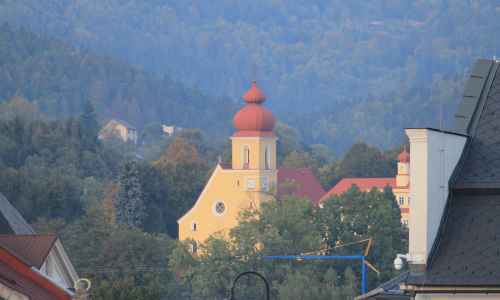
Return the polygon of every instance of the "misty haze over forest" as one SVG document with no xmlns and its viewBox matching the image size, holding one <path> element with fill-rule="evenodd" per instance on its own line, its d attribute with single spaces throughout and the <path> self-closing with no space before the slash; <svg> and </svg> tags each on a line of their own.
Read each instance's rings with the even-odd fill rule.
<svg viewBox="0 0 500 300">
<path fill-rule="evenodd" d="M 75 73 L 88 78 L 78 86 L 63 87 L 58 79 L 57 84 L 46 84 L 50 92 L 40 90 L 24 91 L 27 83 L 18 83 L 5 73 L 6 61 L 2 62 L 2 77 L 10 78 L 12 83 L 4 82 L 4 90 L 20 93 L 31 101 L 41 97 L 36 93 L 73 95 L 76 89 L 95 91 L 94 103 L 101 118 L 116 116 L 132 122 L 141 128 L 152 122 L 174 123 L 186 127 L 199 127 L 223 138 L 231 129 L 231 115 L 241 104 L 240 96 L 249 85 L 255 64 L 256 77 L 269 99 L 267 103 L 281 121 L 298 130 L 305 144 L 324 143 L 341 153 L 358 139 L 387 149 L 404 141 L 402 128 L 426 125 L 438 126 L 442 102 L 445 124 L 449 124 L 462 91 L 464 80 L 472 61 L 479 57 L 492 58 L 497 52 L 500 41 L 490 37 L 498 31 L 500 5 L 495 1 L 347 1 L 190 1 L 94 0 L 90 1 L 34 0 L 8 0 L 0 2 L 0 19 L 14 26 L 21 26 L 44 37 L 58 40 L 68 45 L 56 51 L 62 53 L 73 53 L 65 60 L 67 69 L 62 71 L 62 78 Z M 78 67 L 86 55 L 105 61 L 84 76 Z M 40 66 L 50 49 L 36 57 L 37 48 L 25 56 L 35 55 Z M 81 105 L 74 103 L 64 113 L 75 114 Z M 96 74 L 99 82 L 92 82 L 92 74 Z M 83 50 L 75 55 L 73 46 Z M 77 96 L 63 101 L 77 101 Z M 31 83 L 39 79 L 28 76 Z M 165 89 L 162 80 L 172 88 Z M 27 65 L 33 60 L 22 59 Z M 11 97 L 4 91 L 2 98 Z"/>
</svg>

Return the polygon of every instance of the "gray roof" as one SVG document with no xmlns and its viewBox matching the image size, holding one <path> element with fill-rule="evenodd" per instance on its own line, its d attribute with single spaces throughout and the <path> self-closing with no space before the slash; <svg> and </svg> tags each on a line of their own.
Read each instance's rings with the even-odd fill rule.
<svg viewBox="0 0 500 300">
<path fill-rule="evenodd" d="M 0 193 L 0 233 L 5 234 L 33 234 L 35 233 L 33 229 L 26 221 L 21 215 L 10 203 L 3 194 Z"/>
<path fill-rule="evenodd" d="M 456 130 L 465 133 L 469 136 L 465 149 L 450 181 L 450 192 L 437 237 L 430 255 L 427 269 L 423 275 L 410 277 L 406 283 L 424 286 L 500 286 L 500 133 L 500 71 L 497 72 L 499 63 L 495 61 L 479 60 L 475 65 L 466 86 L 463 99 L 456 117 Z"/>
<path fill-rule="evenodd" d="M 404 291 L 400 289 L 400 283 L 404 282 L 410 274 L 408 272 L 404 272 L 396 277 L 382 284 L 378 287 L 365 294 L 362 295 L 355 298 L 357 300 L 369 300 L 367 299 L 376 300 L 384 300 L 388 299 L 397 300 L 410 300 L 410 295 Z"/>
</svg>

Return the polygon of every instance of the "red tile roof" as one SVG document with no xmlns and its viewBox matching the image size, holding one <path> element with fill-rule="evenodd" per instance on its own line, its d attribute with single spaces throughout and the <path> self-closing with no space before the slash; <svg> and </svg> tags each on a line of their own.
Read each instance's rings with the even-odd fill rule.
<svg viewBox="0 0 500 300">
<path fill-rule="evenodd" d="M 266 97 L 262 90 L 258 87 L 256 81 L 254 80 L 251 85 L 251 88 L 243 95 L 243 99 L 248 103 L 255 103 L 259 104 L 265 101 Z"/>
<path fill-rule="evenodd" d="M 12 253 L 7 249 L 0 247 L 0 283 L 32 299 L 41 300 L 71 300 L 71 296 L 69 292 L 63 289 L 46 277 L 32 268 Z"/>
<path fill-rule="evenodd" d="M 304 197 L 310 199 L 314 205 L 318 205 L 321 197 L 326 193 L 315 176 L 309 168 L 287 168 L 283 167 L 278 169 L 278 196 L 285 195 L 291 195 L 299 197 Z"/>
<path fill-rule="evenodd" d="M 53 246 L 57 239 L 56 235 L 0 235 L 0 247 L 4 248 L 31 267 L 34 267 L 40 269 Z"/>
<path fill-rule="evenodd" d="M 396 186 L 396 178 L 344 178 L 339 181 L 336 185 L 321 198 L 320 202 L 324 201 L 334 195 L 340 195 L 347 191 L 355 184 L 361 191 L 370 191 L 373 187 L 377 188 L 382 189 L 387 186 L 394 187 Z"/>
</svg>

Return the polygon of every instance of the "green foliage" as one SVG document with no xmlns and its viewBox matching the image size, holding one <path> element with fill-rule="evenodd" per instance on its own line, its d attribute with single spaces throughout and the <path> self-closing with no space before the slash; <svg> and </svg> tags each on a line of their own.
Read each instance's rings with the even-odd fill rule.
<svg viewBox="0 0 500 300">
<path fill-rule="evenodd" d="M 84 209 L 89 203 L 98 201 L 102 188 L 99 183 L 104 180 L 108 180 L 116 175 L 121 158 L 117 153 L 103 147 L 98 143 L 84 146 L 82 122 L 71 118 L 64 121 L 46 121 L 38 118 L 29 105 L 21 100 L 14 98 L 2 105 L 3 111 L 8 117 L 0 120 L 0 192 L 4 193 L 29 221 L 34 220 L 39 217 L 53 218 L 60 217 L 69 220 L 82 214 Z M 96 142 L 96 135 L 89 139 Z M 89 145 L 92 151 L 88 150 Z"/>
<path fill-rule="evenodd" d="M 323 239 L 329 247 L 334 247 L 340 243 L 345 244 L 372 237 L 374 242 L 368 258 L 382 272 L 380 277 L 375 277 L 373 272 L 369 273 L 371 283 L 384 281 L 390 279 L 394 274 L 392 263 L 395 256 L 407 247 L 407 231 L 400 221 L 400 211 L 391 188 L 386 188 L 382 193 L 375 189 L 367 193 L 361 192 L 357 187 L 353 187 L 341 196 L 334 196 L 325 202 L 323 209 L 319 210 L 318 223 L 323 230 Z M 364 251 L 357 246 L 342 248 L 339 253 L 356 253 L 360 254 Z"/>
<path fill-rule="evenodd" d="M 489 58 L 498 53 L 500 42 L 494 38 L 498 25 L 496 1 L 454 1 L 444 0 L 422 1 L 391 0 L 345 1 L 341 0 L 325 1 L 320 0 L 285 2 L 268 0 L 203 2 L 195 1 L 126 1 L 90 1 L 80 2 L 56 0 L 49 4 L 35 0 L 5 1 L 0 10 L 0 18 L 42 33 L 47 33 L 76 45 L 93 49 L 159 74 L 175 74 L 175 78 L 213 94 L 226 94 L 237 100 L 250 83 L 252 65 L 257 64 L 257 77 L 269 99 L 269 103 L 280 118 L 299 129 L 307 143 L 325 143 L 342 153 L 355 141 L 363 140 L 383 148 L 401 143 L 403 135 L 401 128 L 438 125 L 440 105 L 444 103 L 445 121 L 449 121 L 455 112 L 455 104 L 460 98 L 464 76 L 474 59 L 481 57 Z M 146 89 L 139 80 L 123 83 L 126 87 Z M 91 87 L 95 90 L 104 88 L 97 82 Z M 96 68 L 96 74 L 106 73 L 106 69 Z M 147 97 L 136 97 L 137 102 L 148 101 Z M 31 43 L 21 49 L 34 49 Z M 73 83 L 71 75 L 64 82 Z M 199 116 L 211 111 L 203 109 Z"/>
<path fill-rule="evenodd" d="M 361 177 L 365 178 L 370 177 L 394 177 L 396 168 L 396 157 L 399 152 L 395 151 L 392 151 L 385 153 L 374 147 L 362 142 L 355 143 L 351 147 L 340 161 L 334 161 L 322 166 L 320 171 L 320 179 L 323 185 L 328 188 L 333 187 L 341 178 L 356 177 Z"/>
<path fill-rule="evenodd" d="M 81 131 L 81 140 L 83 150 L 96 151 L 98 144 L 98 138 L 99 126 L 94 108 L 91 102 L 88 100 L 84 102 L 83 111 L 79 118 Z"/>
<path fill-rule="evenodd" d="M 133 228 L 142 228 L 143 223 L 146 216 L 143 194 L 139 177 L 139 173 L 136 161 L 129 161 L 124 164 L 122 173 L 120 174 L 119 185 L 119 194 L 115 203 L 116 219 L 117 223 Z"/>
<path fill-rule="evenodd" d="M 81 115 L 83 137 L 93 138 L 96 124 L 92 105 L 94 106 L 98 119 L 103 120 L 118 117 L 134 124 L 140 129 L 150 122 L 172 124 L 176 126 L 205 128 L 212 136 L 226 136 L 229 132 L 229 121 L 236 108 L 234 104 L 226 98 L 205 96 L 195 89 L 190 89 L 164 75 L 156 76 L 107 57 L 98 56 L 89 51 L 71 47 L 50 38 L 36 35 L 24 29 L 19 29 L 5 23 L 0 26 L 0 99 L 7 99 L 15 95 L 20 95 L 35 105 L 38 110 L 52 118 L 64 118 L 70 116 Z M 94 142 L 83 139 L 83 144 Z M 43 11 L 52 11 L 44 6 Z M 0 2 L 1 11 L 5 8 Z"/>
<path fill-rule="evenodd" d="M 238 226 L 231 230 L 231 242 L 225 241 L 222 237 L 214 236 L 200 247 L 199 255 L 195 257 L 190 256 L 187 250 L 190 240 L 178 245 L 171 255 L 169 263 L 171 271 L 177 275 L 183 291 L 186 295 L 192 295 L 193 299 L 219 299 L 227 297 L 234 277 L 240 272 L 254 270 L 263 274 L 271 283 L 273 299 L 351 299 L 359 293 L 360 277 L 357 265 L 351 265 L 339 262 L 334 263 L 288 262 L 265 262 L 260 258 L 264 255 L 296 255 L 304 253 L 316 253 L 321 249 L 328 254 L 362 254 L 366 243 L 337 248 L 331 248 L 340 244 L 359 241 L 369 237 L 373 237 L 374 243 L 367 259 L 382 272 L 379 278 L 369 269 L 369 289 L 394 275 L 391 264 L 395 254 L 405 248 L 406 233 L 400 223 L 399 210 L 390 189 L 383 192 L 375 190 L 363 194 L 356 189 L 352 189 L 347 193 L 329 200 L 323 209 L 313 208 L 309 200 L 292 197 L 287 197 L 263 203 L 259 211 L 251 210 L 242 213 Z M 259 280 L 245 279 L 234 288 L 240 299 L 261 299 L 264 287 Z"/>
<path fill-rule="evenodd" d="M 177 137 L 168 147 L 160 157 L 160 159 L 152 164 L 163 178 L 163 183 L 168 189 L 168 203 L 166 206 L 168 209 L 167 232 L 173 237 L 177 237 L 177 219 L 190 209 L 201 192 L 206 182 L 209 169 L 205 161 L 199 158 L 197 147 L 189 143 L 182 137 Z"/>
<path fill-rule="evenodd" d="M 168 271 L 168 255 L 172 248 L 172 243 L 167 237 L 159 235 L 150 235 L 139 230 L 115 226 L 107 222 L 101 207 L 93 206 L 82 218 L 70 224 L 65 224 L 61 220 L 57 221 L 40 220 L 35 226 L 40 233 L 57 231 L 79 275 L 91 279 L 92 283 L 92 299 L 101 300 L 124 300 L 161 299 L 171 296 L 175 292 L 175 288 L 172 276 Z"/>
</svg>

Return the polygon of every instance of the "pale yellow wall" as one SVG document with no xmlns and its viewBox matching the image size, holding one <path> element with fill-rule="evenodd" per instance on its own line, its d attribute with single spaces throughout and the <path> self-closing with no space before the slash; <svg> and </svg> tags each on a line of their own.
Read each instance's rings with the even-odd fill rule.
<svg viewBox="0 0 500 300">
<path fill-rule="evenodd" d="M 121 139 L 126 142 L 128 138 L 128 132 L 127 127 L 126 127 L 120 123 L 113 120 L 112 120 L 106 124 L 100 132 L 99 134 L 99 138 L 104 139 L 105 139 L 109 138 L 113 136 L 117 136 Z"/>
<path fill-rule="evenodd" d="M 393 188 L 393 192 L 395 196 L 396 200 L 397 203 L 400 209 L 404 209 L 401 212 L 401 222 L 407 226 L 409 225 L 410 213 L 410 209 L 409 211 L 411 201 L 409 188 Z M 402 205 L 400 202 L 400 197 L 402 197 L 403 201 Z M 406 208 L 408 212 L 403 212 Z"/>
<path fill-rule="evenodd" d="M 244 146 L 248 147 L 250 151 L 250 160 L 249 169 L 265 169 L 265 164 L 264 155 L 266 147 L 268 147 L 270 151 L 271 155 L 270 160 L 270 169 L 276 169 L 276 137 L 232 137 L 232 169 L 244 169 Z"/>
<path fill-rule="evenodd" d="M 407 187 L 409 184 L 409 163 L 404 163 L 398 162 L 398 168 L 396 178 L 396 186 L 399 187 Z"/>
<path fill-rule="evenodd" d="M 182 218 L 178 220 L 179 228 L 179 240 L 193 239 L 199 243 L 205 241 L 211 234 L 220 233 L 227 237 L 229 230 L 237 225 L 238 221 L 238 217 L 241 211 L 252 207 L 259 208 L 261 202 L 273 198 L 270 194 L 276 185 L 277 175 L 276 170 L 239 170 L 223 169 L 218 165 L 205 188 L 195 204 Z M 226 208 L 224 213 L 221 215 L 214 214 L 214 204 L 219 201 L 223 202 Z M 268 181 L 268 187 L 264 190 L 263 183 L 265 177 Z M 192 223 L 196 223 L 196 231 L 192 231 Z M 254 188 L 249 187 L 252 185 L 252 179 L 255 184 Z"/>
<path fill-rule="evenodd" d="M 276 137 L 232 137 L 232 169 L 224 169 L 218 165 L 195 204 L 179 221 L 179 240 L 193 239 L 198 243 L 203 243 L 210 235 L 219 234 L 228 237 L 229 231 L 238 224 L 238 217 L 242 211 L 252 208 L 258 209 L 261 203 L 274 197 L 277 181 L 276 158 Z M 248 169 L 243 169 L 243 161 L 244 155 L 243 150 L 246 145 L 250 151 L 250 163 Z M 224 203 L 225 209 L 224 213 L 220 215 L 215 212 L 215 204 L 220 201 Z M 269 168 L 265 168 L 265 152 L 266 146 L 269 150 Z M 196 230 L 193 230 L 193 224 L 196 224 Z"/>
</svg>

